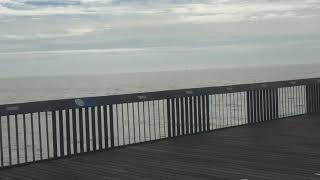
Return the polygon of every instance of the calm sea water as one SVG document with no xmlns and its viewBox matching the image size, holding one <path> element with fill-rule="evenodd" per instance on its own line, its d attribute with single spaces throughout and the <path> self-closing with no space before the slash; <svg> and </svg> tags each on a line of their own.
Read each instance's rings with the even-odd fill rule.
<svg viewBox="0 0 320 180">
<path fill-rule="evenodd" d="M 153 91 L 186 88 L 203 87 L 224 85 L 259 82 L 297 79 L 304 78 L 320 77 L 320 64 L 314 64 L 312 65 L 298 65 L 271 67 L 260 67 L 244 68 L 222 69 L 190 70 L 179 71 L 157 72 L 122 74 L 88 75 L 49 77 L 34 77 L 20 78 L 0 79 L 0 104 L 16 103 L 43 100 L 71 98 L 79 97 L 96 96 L 130 93 Z"/>
</svg>

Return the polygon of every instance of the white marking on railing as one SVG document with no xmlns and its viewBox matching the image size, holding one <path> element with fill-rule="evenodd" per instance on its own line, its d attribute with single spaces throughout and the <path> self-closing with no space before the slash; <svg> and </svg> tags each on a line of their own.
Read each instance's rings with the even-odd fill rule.
<svg viewBox="0 0 320 180">
<path fill-rule="evenodd" d="M 290 84 L 295 85 L 298 83 L 295 81 L 291 81 Z"/>
<path fill-rule="evenodd" d="M 7 109 L 5 110 L 10 111 L 18 111 L 20 109 L 19 106 L 9 106 L 5 108 Z"/>
<path fill-rule="evenodd" d="M 229 91 L 233 90 L 233 88 L 229 87 L 226 89 Z"/>
<path fill-rule="evenodd" d="M 142 96 L 138 96 L 138 99 L 147 99 L 147 96 L 141 95 Z"/>
<path fill-rule="evenodd" d="M 184 93 L 189 94 L 193 94 L 193 91 L 187 91 Z"/>
<path fill-rule="evenodd" d="M 80 99 L 76 99 L 74 100 L 76 105 L 80 107 L 86 106 L 85 105 L 85 104 L 84 100 Z"/>
<path fill-rule="evenodd" d="M 269 85 L 265 84 L 260 85 L 264 88 L 269 87 L 267 86 Z"/>
</svg>

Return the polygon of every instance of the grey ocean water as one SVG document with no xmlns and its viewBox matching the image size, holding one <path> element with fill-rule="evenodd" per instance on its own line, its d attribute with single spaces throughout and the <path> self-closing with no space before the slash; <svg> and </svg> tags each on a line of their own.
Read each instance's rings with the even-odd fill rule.
<svg viewBox="0 0 320 180">
<path fill-rule="evenodd" d="M 0 79 L 0 104 L 6 104 L 45 100 L 108 95 L 130 93 L 188 88 L 215 86 L 248 83 L 287 80 L 320 77 L 320 64 L 314 64 L 312 65 L 299 65 L 220 69 L 209 69 L 142 73 L 120 74 L 90 75 L 65 76 L 51 77 L 33 77 Z M 39 160 L 43 158 L 42 153 L 47 158 L 53 157 L 52 132 L 52 113 L 38 112 L 40 113 L 33 113 L 33 117 L 29 114 L 26 115 L 26 129 L 24 130 L 22 125 L 23 123 L 22 115 L 17 115 L 17 121 L 15 122 L 13 117 L 8 118 L 4 117 L 1 118 L 2 131 L 3 159 L 5 165 L 12 163 L 24 162 L 32 160 Z M 116 146 L 122 146 L 127 144 L 152 140 L 167 137 L 166 106 L 164 101 L 152 102 L 140 103 L 140 108 L 145 105 L 148 111 L 151 109 L 152 115 L 143 113 L 133 114 L 134 109 L 139 109 L 138 103 L 117 106 L 116 124 L 114 125 L 115 135 L 114 140 Z M 214 129 L 244 124 L 247 124 L 246 109 L 246 95 L 244 92 L 221 95 L 216 95 L 210 96 L 209 103 L 211 103 L 210 116 L 210 129 Z M 303 87 L 297 87 L 296 89 L 284 88 L 279 89 L 279 107 L 280 117 L 286 117 L 292 115 L 303 114 L 305 110 L 304 91 Z M 84 144 L 89 144 L 91 149 L 93 141 L 90 128 L 89 143 L 85 139 Z M 103 134 L 102 139 L 110 139 L 109 135 Z M 79 148 L 79 134 L 75 142 Z M 132 132 L 139 129 L 139 133 L 132 135 Z M 140 128 L 145 130 L 146 126 L 148 131 L 140 132 Z M 65 130 L 64 128 L 64 142 L 66 142 Z M 66 128 L 66 122 L 64 118 L 63 123 Z M 103 148 L 111 145 L 103 144 Z M 90 126 L 93 123 L 89 117 Z M 72 147 L 71 153 L 76 153 Z M 79 123 L 76 128 L 79 132 Z M 26 132 L 26 140 L 23 139 Z M 76 119 L 78 122 L 79 118 L 77 115 Z M 8 154 L 11 149 L 12 154 Z M 231 124 L 227 123 L 230 119 Z M 28 157 L 26 160 L 24 154 Z M 7 130 L 11 128 L 11 132 Z"/>
<path fill-rule="evenodd" d="M 240 68 L 216 69 L 189 70 L 136 73 L 124 74 L 113 74 L 97 75 L 81 75 L 67 76 L 45 77 L 33 77 L 0 79 L 0 104 L 6 104 L 35 101 L 57 99 L 71 98 L 93 96 L 100 96 L 118 94 L 155 91 L 185 88 L 205 87 L 235 84 L 260 82 L 297 79 L 305 78 L 320 77 L 320 64 L 313 64 L 309 65 L 298 65 L 258 67 Z"/>
</svg>

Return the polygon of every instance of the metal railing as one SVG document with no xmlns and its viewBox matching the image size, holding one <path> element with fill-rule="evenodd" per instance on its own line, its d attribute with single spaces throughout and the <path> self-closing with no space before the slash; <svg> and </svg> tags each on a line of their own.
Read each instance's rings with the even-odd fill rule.
<svg viewBox="0 0 320 180">
<path fill-rule="evenodd" d="M 298 80 L 250 84 L 177 90 L 143 93 L 97 97 L 93 97 L 35 102 L 16 104 L 0 105 L 0 168 L 4 168 L 46 160 L 61 158 L 96 151 L 107 150 L 128 145 L 142 143 L 162 139 L 206 132 L 218 129 L 258 123 L 266 121 L 316 112 L 320 111 L 320 79 L 303 79 Z"/>
</svg>

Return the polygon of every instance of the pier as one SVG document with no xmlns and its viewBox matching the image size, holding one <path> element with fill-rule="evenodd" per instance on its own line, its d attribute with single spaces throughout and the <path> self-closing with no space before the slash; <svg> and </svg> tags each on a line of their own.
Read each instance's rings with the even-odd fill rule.
<svg viewBox="0 0 320 180">
<path fill-rule="evenodd" d="M 215 87 L 176 90 L 100 97 L 92 97 L 2 105 L 0 107 L 0 179 L 100 179 L 254 179 L 320 179 L 319 115 L 320 109 L 320 79 L 308 79 Z"/>
</svg>

